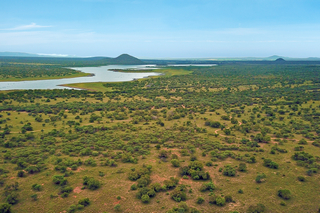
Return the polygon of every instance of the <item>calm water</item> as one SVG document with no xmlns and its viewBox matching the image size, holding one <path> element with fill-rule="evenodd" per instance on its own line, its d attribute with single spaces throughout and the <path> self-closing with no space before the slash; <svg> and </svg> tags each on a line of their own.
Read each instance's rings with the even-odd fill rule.
<svg viewBox="0 0 320 213">
<path fill-rule="evenodd" d="M 82 77 L 61 79 L 47 80 L 26 81 L 14 82 L 0 82 L 0 90 L 6 90 L 29 89 L 72 89 L 68 87 L 60 86 L 58 85 L 65 84 L 75 83 L 94 82 L 113 82 L 130 81 L 134 79 L 138 79 L 146 77 L 151 76 L 159 75 L 160 73 L 153 72 L 147 73 L 126 73 L 109 71 L 109 69 L 125 69 L 132 68 L 143 69 L 148 67 L 150 65 L 112 65 L 108 66 L 96 67 L 91 67 L 71 68 L 80 71 L 87 73 L 92 73 L 96 75 L 94 76 Z"/>
</svg>

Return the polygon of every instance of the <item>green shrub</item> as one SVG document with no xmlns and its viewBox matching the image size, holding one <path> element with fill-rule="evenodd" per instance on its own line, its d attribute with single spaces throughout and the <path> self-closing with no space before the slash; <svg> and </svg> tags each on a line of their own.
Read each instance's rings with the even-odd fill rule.
<svg viewBox="0 0 320 213">
<path fill-rule="evenodd" d="M 283 190 L 278 190 L 278 196 L 286 200 L 289 200 L 291 197 L 291 192 L 290 191 L 286 189 L 281 189 Z"/>
<path fill-rule="evenodd" d="M 220 196 L 213 195 L 209 197 L 209 203 L 214 204 L 218 206 L 224 206 L 226 201 L 224 200 L 226 199 Z"/>
<path fill-rule="evenodd" d="M 67 180 L 62 176 L 60 175 L 56 175 L 54 176 L 53 177 L 53 183 L 57 184 L 62 186 L 67 184 Z"/>
<path fill-rule="evenodd" d="M 13 206 L 7 203 L 3 203 L 1 204 L 0 205 L 0 213 L 11 213 L 11 206 Z"/>
<path fill-rule="evenodd" d="M 114 210 L 116 211 L 120 211 L 121 207 L 121 206 L 122 205 L 118 204 L 114 206 Z"/>
<path fill-rule="evenodd" d="M 228 176 L 235 176 L 236 175 L 236 171 L 235 168 L 234 168 L 230 165 L 228 165 L 224 167 L 223 171 L 223 175 Z"/>
<path fill-rule="evenodd" d="M 177 159 L 173 159 L 170 161 L 174 167 L 180 167 L 180 161 Z"/>
<path fill-rule="evenodd" d="M 101 184 L 97 179 L 96 181 L 93 177 L 89 177 L 85 176 L 83 179 L 83 185 L 89 186 L 87 187 L 91 190 L 95 190 L 99 188 L 100 188 Z"/>
<path fill-rule="evenodd" d="M 197 204 L 201 204 L 205 201 L 204 198 L 200 197 L 198 197 L 196 202 Z"/>
<path fill-rule="evenodd" d="M 254 205 L 249 206 L 248 211 L 247 209 L 247 213 L 264 213 L 266 208 L 265 207 L 263 204 L 259 203 L 260 204 Z"/>
<path fill-rule="evenodd" d="M 213 182 L 208 182 L 210 183 L 203 183 L 201 187 L 200 188 L 201 193 L 202 192 L 209 191 L 213 191 L 215 188 L 215 184 L 214 186 Z"/>
<path fill-rule="evenodd" d="M 228 202 L 226 203 L 233 202 L 232 196 L 230 195 L 226 195 L 225 197 L 225 201 Z"/>
<path fill-rule="evenodd" d="M 263 173 L 259 174 L 258 174 L 255 180 L 257 183 L 261 183 L 263 180 L 264 179 L 266 178 L 266 175 Z"/>
<path fill-rule="evenodd" d="M 131 185 L 131 190 L 137 190 L 138 188 L 136 184 L 132 184 L 134 185 Z"/>
<path fill-rule="evenodd" d="M 270 168 L 277 169 L 278 169 L 279 165 L 271 160 L 272 159 L 264 159 L 264 164 L 263 165 Z"/>
<path fill-rule="evenodd" d="M 171 196 L 171 198 L 177 202 L 185 201 L 186 199 L 186 194 L 185 192 L 180 190 L 181 189 L 176 189 L 170 194 Z"/>
<path fill-rule="evenodd" d="M 36 201 L 38 197 L 38 195 L 36 194 L 34 194 L 30 196 L 34 201 Z"/>
<path fill-rule="evenodd" d="M 21 170 L 22 171 L 18 171 L 17 176 L 18 177 L 24 177 L 25 176 L 25 172 Z"/>
<path fill-rule="evenodd" d="M 89 204 L 91 203 L 89 199 L 90 198 L 85 198 L 80 200 L 79 199 L 78 204 L 85 206 L 91 205 Z"/>
<path fill-rule="evenodd" d="M 32 187 L 33 190 L 40 191 L 42 187 L 40 184 L 33 184 Z"/>
<path fill-rule="evenodd" d="M 143 203 L 149 203 L 150 199 L 149 195 L 145 194 L 146 195 L 142 195 L 141 200 Z"/>
<path fill-rule="evenodd" d="M 245 163 L 240 163 L 238 169 L 239 171 L 243 172 L 247 171 L 247 167 Z"/>
</svg>

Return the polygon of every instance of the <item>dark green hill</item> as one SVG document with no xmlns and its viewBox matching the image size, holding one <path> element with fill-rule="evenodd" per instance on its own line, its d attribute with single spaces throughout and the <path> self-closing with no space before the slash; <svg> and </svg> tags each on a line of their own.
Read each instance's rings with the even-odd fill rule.
<svg viewBox="0 0 320 213">
<path fill-rule="evenodd" d="M 123 54 L 115 58 L 109 59 L 112 64 L 117 64 L 132 65 L 136 65 L 145 64 L 144 62 L 139 59 L 127 54 Z"/>
</svg>

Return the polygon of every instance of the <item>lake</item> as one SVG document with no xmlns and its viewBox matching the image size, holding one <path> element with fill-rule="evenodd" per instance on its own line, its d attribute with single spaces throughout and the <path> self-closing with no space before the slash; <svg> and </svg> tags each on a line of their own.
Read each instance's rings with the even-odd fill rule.
<svg viewBox="0 0 320 213">
<path fill-rule="evenodd" d="M 95 75 L 93 76 L 80 77 L 72 78 L 56 79 L 46 80 L 24 81 L 12 82 L 0 82 L 0 90 L 11 90 L 34 89 L 73 89 L 69 87 L 60 86 L 58 85 L 75 83 L 98 82 L 117 82 L 130 81 L 136 79 L 144 78 L 149 76 L 153 76 L 160 75 L 160 73 L 153 72 L 143 73 L 129 73 L 108 71 L 111 69 L 145 69 L 152 65 L 108 65 L 110 66 L 92 67 L 84 67 L 70 68 L 81 71 L 85 73 L 91 73 Z"/>
</svg>

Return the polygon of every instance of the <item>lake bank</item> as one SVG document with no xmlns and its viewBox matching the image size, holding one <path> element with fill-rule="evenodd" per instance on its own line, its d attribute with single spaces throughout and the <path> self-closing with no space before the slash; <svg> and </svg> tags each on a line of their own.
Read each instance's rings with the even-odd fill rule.
<svg viewBox="0 0 320 213">
<path fill-rule="evenodd" d="M 56 79 L 38 80 L 20 81 L 10 81 L 0 82 L 0 90 L 15 90 L 38 89 L 71 89 L 68 84 L 78 84 L 102 82 L 124 82 L 147 77 L 160 75 L 162 73 L 154 72 L 141 73 L 129 72 L 124 73 L 122 72 L 114 72 L 109 69 L 139 69 L 144 68 L 149 65 L 108 65 L 110 66 L 96 67 L 80 67 L 70 68 L 75 70 L 80 71 L 87 76 L 81 77 L 68 78 Z M 79 89 L 83 89 L 80 86 Z"/>
</svg>

